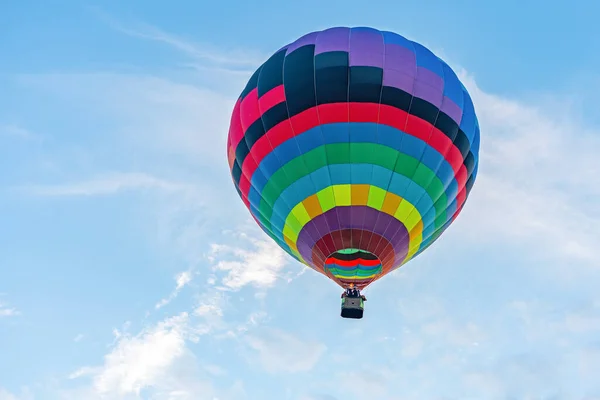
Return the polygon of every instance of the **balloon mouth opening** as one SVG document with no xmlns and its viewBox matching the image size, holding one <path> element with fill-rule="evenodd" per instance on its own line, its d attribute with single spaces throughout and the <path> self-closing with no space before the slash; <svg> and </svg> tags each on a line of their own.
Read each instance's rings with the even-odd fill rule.
<svg viewBox="0 0 600 400">
<path fill-rule="evenodd" d="M 375 254 L 361 249 L 353 248 L 345 248 L 334 252 L 326 258 L 325 267 L 343 286 L 349 286 L 351 284 L 363 286 L 372 280 L 375 276 L 380 274 L 382 269 L 382 262 Z"/>
</svg>

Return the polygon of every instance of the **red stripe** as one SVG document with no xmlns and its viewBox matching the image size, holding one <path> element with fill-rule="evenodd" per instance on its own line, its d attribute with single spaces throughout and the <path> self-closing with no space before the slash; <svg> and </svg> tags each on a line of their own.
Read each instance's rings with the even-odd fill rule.
<svg viewBox="0 0 600 400">
<path fill-rule="evenodd" d="M 367 260 L 363 259 L 347 260 L 342 260 L 332 257 L 327 260 L 325 264 L 329 265 L 334 264 L 345 267 L 354 267 L 359 265 L 368 266 L 376 266 L 382 263 L 378 260 Z"/>
<path fill-rule="evenodd" d="M 382 263 L 383 267 L 382 273 L 386 273 L 392 268 L 395 254 L 393 247 L 387 239 L 375 233 L 358 229 L 345 229 L 335 231 L 320 238 L 314 246 L 312 252 L 312 264 L 318 268 L 323 269 L 325 261 L 324 253 L 331 254 L 337 251 L 347 248 L 359 248 L 369 252 L 381 259 L 385 258 L 389 260 Z"/>
<path fill-rule="evenodd" d="M 235 155 L 235 150 L 240 142 L 244 136 L 245 132 L 242 128 L 241 124 L 240 115 L 240 110 L 241 104 L 239 100 L 235 103 L 230 122 L 229 132 L 228 136 L 229 148 L 233 150 Z"/>
<path fill-rule="evenodd" d="M 467 195 L 466 190 L 466 186 L 464 186 L 459 192 L 457 196 L 457 208 L 458 212 L 454 214 L 453 221 L 463 207 L 466 200 Z"/>
<path fill-rule="evenodd" d="M 258 91 L 256 87 L 241 101 L 240 113 L 242 126 L 245 133 L 254 122 L 260 118 L 261 114 L 259 110 L 258 103 Z"/>
<path fill-rule="evenodd" d="M 259 107 L 262 115 L 268 110 L 280 103 L 286 100 L 285 94 L 284 85 L 279 85 L 266 93 L 258 99 Z"/>
<path fill-rule="evenodd" d="M 240 104 L 241 125 L 242 125 L 244 134 L 252 124 L 258 120 L 266 111 L 285 100 L 285 91 L 283 85 L 279 85 L 269 91 L 259 98 L 258 95 L 258 90 L 256 87 L 244 97 Z M 238 139 L 236 145 L 240 142 Z"/>
<path fill-rule="evenodd" d="M 234 169 L 233 168 L 235 161 L 235 148 L 228 146 L 228 162 L 230 169 L 230 171 Z"/>
<path fill-rule="evenodd" d="M 463 162 L 462 156 L 459 150 L 445 134 L 431 124 L 402 110 L 391 106 L 372 103 L 331 103 L 317 106 L 304 111 L 280 123 L 272 128 L 255 143 L 242 165 L 243 179 L 250 179 L 266 155 L 280 144 L 300 134 L 321 124 L 332 123 L 351 122 L 370 122 L 365 118 L 372 113 L 374 109 L 379 108 L 379 124 L 390 126 L 405 132 L 426 142 L 444 156 L 454 170 L 459 189 L 466 185 L 466 173 L 460 173 Z M 365 109 L 364 113 L 359 113 L 358 109 Z M 247 197 L 248 191 L 242 193 Z M 352 112 L 348 115 L 350 106 Z M 251 157 L 255 161 L 248 161 Z"/>
</svg>

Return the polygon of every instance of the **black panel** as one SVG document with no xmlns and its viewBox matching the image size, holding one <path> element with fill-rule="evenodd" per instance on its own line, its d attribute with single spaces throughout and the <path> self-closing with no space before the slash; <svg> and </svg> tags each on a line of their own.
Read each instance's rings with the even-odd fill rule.
<svg viewBox="0 0 600 400">
<path fill-rule="evenodd" d="M 349 97 L 349 101 L 352 102 L 379 103 L 381 95 L 383 76 L 383 72 L 382 68 L 363 66 L 352 66 L 350 70 Z"/>
<path fill-rule="evenodd" d="M 467 170 L 468 175 L 471 175 L 473 171 L 475 165 L 475 161 L 473 153 L 469 151 L 466 157 L 465 156 L 464 164 Z"/>
<path fill-rule="evenodd" d="M 245 88 L 241 94 L 240 97 L 242 99 L 246 97 L 249 93 L 257 87 L 258 78 L 263 66 L 260 66 L 251 77 L 248 82 Z"/>
<path fill-rule="evenodd" d="M 249 148 L 247 144 L 246 140 L 242 139 L 239 143 L 236 148 L 236 152 L 235 153 L 237 162 L 241 165 L 243 165 L 243 162 L 248 154 L 249 154 Z"/>
<path fill-rule="evenodd" d="M 283 64 L 286 52 L 286 50 L 282 50 L 274 55 L 266 61 L 258 78 L 257 89 L 258 87 L 258 96 L 260 97 L 271 90 L 283 84 Z"/>
<path fill-rule="evenodd" d="M 462 135 L 458 134 L 457 130 L 457 134 L 453 141 L 454 145 L 458 148 L 461 153 L 463 160 L 465 160 L 465 159 L 469 153 L 470 148 L 470 144 L 466 135 L 462 134 Z"/>
<path fill-rule="evenodd" d="M 367 260 L 375 260 L 379 259 L 373 254 L 368 252 L 360 251 L 353 253 L 346 253 L 336 252 L 329 257 L 334 258 L 340 260 L 347 261 L 351 261 L 360 259 Z"/>
<path fill-rule="evenodd" d="M 466 183 L 466 189 L 467 195 L 469 194 L 473 186 L 475 180 L 475 176 L 474 175 L 470 175 Z"/>
<path fill-rule="evenodd" d="M 410 104 L 411 103 L 412 95 L 400 89 L 393 87 L 384 86 L 382 91 L 381 104 L 385 104 L 399 109 L 405 111 L 409 110 Z"/>
<path fill-rule="evenodd" d="M 236 160 L 241 166 L 250 149 L 263 134 L 274 126 L 288 118 L 316 106 L 318 98 L 318 104 L 326 104 L 350 101 L 386 104 L 407 112 L 433 124 L 450 139 L 462 154 L 465 166 L 470 175 L 474 168 L 474 157 L 467 137 L 456 122 L 429 102 L 415 97 L 401 89 L 382 86 L 383 72 L 380 68 L 358 66 L 348 67 L 348 53 L 343 51 L 327 52 L 314 56 L 314 44 L 300 47 L 285 57 L 285 49 L 274 55 L 253 74 L 241 97 L 245 96 L 259 84 L 260 96 L 283 82 L 287 101 L 277 105 L 263 114 L 261 118 L 250 126 L 245 134 L 245 140 L 241 140 L 236 150 Z"/>
<path fill-rule="evenodd" d="M 276 105 L 265 112 L 261 117 L 265 133 L 267 132 L 276 125 L 288 119 L 288 114 L 286 102 L 283 102 Z"/>
<path fill-rule="evenodd" d="M 455 138 L 459 130 L 458 124 L 450 117 L 446 113 L 440 112 L 435 123 L 435 127 L 446 134 L 451 139 Z"/>
<path fill-rule="evenodd" d="M 238 162 L 236 161 L 233 166 L 232 171 L 232 176 L 234 180 L 236 188 L 238 188 L 242 172 L 241 168 Z"/>
<path fill-rule="evenodd" d="M 315 57 L 315 66 L 316 96 L 318 104 L 323 104 L 344 102 L 348 102 L 348 86 L 349 82 L 348 78 L 349 60 L 348 52 L 328 52 L 320 54 Z"/>
<path fill-rule="evenodd" d="M 414 97 L 411 104 L 409 112 L 413 115 L 418 117 L 428 122 L 433 125 L 435 124 L 437 116 L 439 112 L 438 108 L 432 104 L 424 100 L 417 97 Z"/>
<path fill-rule="evenodd" d="M 245 141 L 245 148 L 251 149 L 256 142 L 261 137 L 265 134 L 265 129 L 262 122 L 261 118 L 259 118 L 249 126 L 245 134 L 243 139 L 240 143 Z M 237 156 L 237 148 L 236 150 L 236 158 Z"/>
<path fill-rule="evenodd" d="M 283 79 L 289 115 L 293 116 L 303 111 L 316 106 L 315 85 L 314 78 L 315 73 L 314 68 L 314 45 L 309 45 L 298 48 L 286 56 L 284 62 L 284 70 Z"/>
</svg>

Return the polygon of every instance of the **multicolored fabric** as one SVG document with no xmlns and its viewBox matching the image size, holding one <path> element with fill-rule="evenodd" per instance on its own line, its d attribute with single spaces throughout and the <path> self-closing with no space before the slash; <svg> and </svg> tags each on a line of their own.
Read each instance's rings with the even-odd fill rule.
<svg viewBox="0 0 600 400">
<path fill-rule="evenodd" d="M 473 103 L 465 88 L 451 68 L 426 48 L 397 34 L 368 28 L 340 28 L 307 34 L 276 52 L 253 74 L 234 107 L 227 144 L 228 158 L 235 187 L 254 218 L 264 231 L 293 257 L 345 287 L 353 283 L 360 289 L 404 264 L 430 246 L 455 219 L 462 209 L 477 176 L 480 133 Z"/>
</svg>

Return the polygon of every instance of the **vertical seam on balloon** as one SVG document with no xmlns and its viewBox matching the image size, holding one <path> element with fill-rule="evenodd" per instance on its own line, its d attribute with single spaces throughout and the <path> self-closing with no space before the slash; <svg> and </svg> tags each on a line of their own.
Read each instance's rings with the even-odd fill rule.
<svg viewBox="0 0 600 400">
<path fill-rule="evenodd" d="M 415 184 L 414 179 L 417 170 L 422 162 L 425 151 L 425 149 L 421 154 L 418 160 L 418 163 L 408 184 L 404 190 L 404 195 L 400 196 L 404 199 L 405 195 L 408 191 L 411 185 Z M 440 104 L 437 108 L 437 112 L 436 117 L 431 125 L 431 128 L 427 140 L 425 141 L 425 145 L 430 147 L 429 142 L 431 138 L 435 128 L 435 124 L 439 117 L 442 104 Z M 425 189 L 424 193 L 422 194 L 416 202 L 416 205 L 420 201 L 428 190 L 432 181 L 434 180 L 437 175 L 437 171 L 433 171 L 431 180 L 424 189 Z M 407 250 L 407 254 L 397 267 L 395 267 L 391 270 L 395 270 L 405 263 L 407 258 L 411 251 L 410 246 Z M 397 230 L 392 236 L 391 240 L 394 240 L 399 233 Z M 432 207 L 435 209 L 435 204 L 439 197 L 437 199 L 433 200 Z M 410 237 L 410 232 L 407 230 L 406 236 Z M 409 217 L 413 211 L 411 210 L 408 215 Z M 417 67 L 417 73 L 418 75 L 418 63 L 416 63 Z M 418 77 L 417 75 L 415 77 L 415 83 Z M 442 92 L 442 102 L 443 104 L 443 90 Z M 434 225 L 435 223 L 436 217 L 433 220 Z M 445 86 L 445 81 L 443 77 L 442 78 Z M 389 223 L 386 229 L 386 232 L 389 227 Z M 404 239 L 405 235 L 400 238 Z M 437 210 L 436 212 L 436 216 L 437 218 Z"/>
<path fill-rule="evenodd" d="M 432 124 L 427 141 L 426 142 L 428 146 L 433 134 L 434 130 L 436 129 L 435 126 L 441 113 L 441 109 L 444 103 L 444 89 L 446 84 L 446 80 L 444 71 L 443 67 L 440 62 L 440 66 L 442 71 L 442 78 L 443 86 L 441 96 L 442 94 L 442 99 L 437 111 L 436 117 Z M 428 192 L 428 190 L 431 186 L 431 184 L 435 179 L 439 170 L 440 163 L 437 167 L 432 176 L 431 180 L 426 184 L 425 191 Z M 436 215 L 433 221 L 434 226 L 439 215 L 437 213 L 436 204 L 439 199 L 445 192 L 446 187 L 442 192 L 439 197 L 434 200 L 432 206 L 436 211 Z M 414 183 L 414 179 L 417 170 L 422 163 L 425 151 L 423 151 L 419 159 L 419 163 L 417 167 L 413 173 L 413 177 L 411 179 L 411 183 Z M 422 199 L 423 195 L 418 199 L 417 203 Z M 447 151 L 452 147 L 452 143 L 447 150 Z M 438 61 L 442 61 L 434 55 Z M 446 203 L 445 209 L 447 209 L 447 205 Z M 413 211 L 411 209 L 410 215 Z M 409 251 L 410 254 L 410 248 Z"/>
<path fill-rule="evenodd" d="M 329 161 L 327 156 L 327 152 L 325 146 L 325 136 L 323 132 L 321 122 L 319 108 L 319 101 L 317 92 L 316 73 L 316 53 L 313 56 L 313 81 L 315 97 L 315 105 L 317 116 L 318 122 L 318 126 L 321 133 L 322 140 L 326 165 L 326 170 L 329 177 L 329 186 L 333 187 L 333 182 L 330 171 L 329 166 Z M 343 287 L 339 281 L 328 269 L 325 262 L 330 255 L 325 255 L 325 259 L 323 262 L 323 270 L 327 275 L 328 273 L 331 275 L 331 279 L 339 285 Z M 325 218 L 325 223 L 327 231 L 326 235 L 328 235 L 331 239 L 332 243 L 335 243 L 331 234 L 332 230 Z M 315 53 L 316 51 L 316 43 L 318 42 L 318 38 L 322 31 L 317 33 L 315 40 Z M 318 190 L 315 184 L 315 190 L 314 194 L 316 197 Z M 313 253 L 314 253 L 314 249 L 311 249 Z M 313 262 L 311 258 L 311 263 Z M 313 220 L 311 217 L 311 221 Z M 339 218 L 338 223 L 339 225 Z"/>
<path fill-rule="evenodd" d="M 378 136 L 379 138 L 379 127 L 381 104 L 383 89 L 384 85 L 385 69 L 386 52 L 385 43 L 385 37 L 381 31 L 377 31 L 381 37 L 382 43 L 382 57 L 383 61 L 382 66 L 382 74 L 380 90 L 378 108 L 378 113 L 375 132 L 375 136 L 374 140 L 379 143 Z M 366 213 L 361 224 L 361 235 L 358 243 L 362 243 L 362 237 L 364 230 L 364 226 L 366 219 Z M 365 288 L 374 281 L 376 280 L 377 273 L 364 285 L 364 289 Z M 371 177 L 370 182 L 373 182 L 375 168 L 373 164 L 371 164 Z M 381 258 L 376 253 L 375 256 L 379 259 L 381 264 L 382 257 Z M 382 265 L 379 274 L 383 274 L 383 267 Z M 372 155 L 374 146 L 370 146 Z M 369 240 L 368 244 L 370 244 L 371 236 Z M 381 242 L 381 239 L 378 241 Z"/>
<path fill-rule="evenodd" d="M 273 231 L 279 231 L 279 229 L 275 229 L 270 218 L 268 219 L 260 209 L 260 204 L 257 208 L 259 213 L 265 220 L 266 224 L 266 228 L 274 234 Z M 257 169 L 263 174 L 263 178 L 267 179 L 263 167 L 257 161 L 253 154 L 249 151 L 248 155 L 251 156 L 257 165 Z M 257 106 L 259 113 L 259 117 L 263 126 L 263 130 L 265 128 L 265 124 L 262 111 L 260 105 L 260 103 L 257 99 Z M 276 153 L 272 144 L 265 132 L 266 139 L 274 156 L 278 159 L 281 165 L 281 160 Z M 290 248 L 290 252 L 294 252 L 285 241 L 285 236 L 281 230 L 282 237 L 281 243 L 285 244 L 284 249 L 287 247 Z M 258 88 L 263 69 L 264 63 L 257 78 L 256 89 L 258 93 Z M 271 217 L 274 212 L 281 218 L 283 217 L 276 211 L 274 206 L 277 200 L 276 198 L 273 203 Z M 291 206 L 284 197 L 282 200 L 289 208 Z M 261 199 L 265 201 L 262 191 L 259 192 Z M 254 187 L 252 183 L 251 177 L 248 177 L 250 185 Z M 289 177 L 283 168 L 283 174 Z M 244 135 L 244 141 L 245 139 L 247 144 L 246 135 Z M 301 253 L 299 258 L 303 259 Z M 306 264 L 308 261 L 304 260 Z M 241 112 L 240 117 L 241 119 Z"/>
<path fill-rule="evenodd" d="M 293 124 L 292 125 L 290 113 L 287 100 L 286 100 L 285 104 L 288 117 L 287 121 L 290 125 L 291 130 L 294 134 L 291 139 L 296 145 L 299 151 L 299 157 L 301 161 L 308 172 L 308 167 L 304 161 L 303 154 L 297 140 Z M 287 54 L 286 54 L 282 63 L 282 80 L 285 92 L 285 63 L 287 59 Z M 315 269 L 315 266 L 312 260 L 312 248 L 311 251 L 311 260 L 304 260 L 314 268 L 311 269 Z M 308 173 L 309 179 L 315 189 L 316 194 L 316 186 L 312 178 L 311 173 Z M 284 197 L 283 201 L 289 206 Z M 279 197 L 283 197 L 283 190 Z M 313 51 L 313 64 L 314 62 L 314 49 Z M 312 218 L 308 223 L 313 223 Z M 282 169 L 286 166 L 282 164 Z M 298 243 L 296 243 L 296 248 L 298 247 Z M 314 71 L 313 73 L 313 81 L 314 79 Z M 311 236 L 310 236 L 313 240 L 315 239 Z M 299 254 L 301 252 L 298 250 Z M 315 98 L 316 100 L 316 93 Z"/>
<path fill-rule="evenodd" d="M 412 41 L 407 40 L 411 45 L 413 47 L 413 51 L 415 55 L 415 75 L 413 81 L 412 80 L 411 98 L 407 112 L 407 116 L 405 121 L 404 132 L 406 132 L 406 128 L 410 114 L 411 109 L 414 98 L 415 84 L 417 76 L 418 71 L 418 67 L 417 52 Z M 392 172 L 389 179 L 385 190 L 388 191 L 392 181 L 396 167 L 400 157 L 402 146 L 404 139 L 403 135 L 400 140 L 399 148 L 393 167 Z M 376 243 L 375 248 L 379 246 L 381 239 L 379 239 Z M 384 231 L 384 235 L 389 226 L 389 224 Z M 401 199 L 403 199 L 405 195 L 400 195 Z M 376 222 L 378 221 L 379 215 L 378 216 Z"/>
<path fill-rule="evenodd" d="M 261 109 L 260 103 L 258 100 L 258 88 L 260 80 L 261 75 L 264 70 L 264 64 L 260 66 L 260 71 L 257 77 L 256 89 L 257 91 L 257 102 L 256 106 L 258 110 L 260 119 L 264 130 L 265 128 L 265 124 L 263 118 L 263 113 Z M 270 220 L 260 211 L 260 203 L 257 208 L 258 212 L 265 220 L 267 228 L 272 232 L 274 228 Z M 251 157 L 257 165 L 257 168 L 266 180 L 266 175 L 263 168 L 259 164 L 254 156 L 250 150 L 247 156 Z M 252 176 L 247 176 L 250 185 L 256 189 L 257 189 L 252 183 Z M 271 152 L 275 151 L 267 136 L 267 140 L 271 148 Z M 262 200 L 266 201 L 261 190 L 259 193 Z M 246 143 L 249 144 L 245 133 L 243 137 Z M 275 152 L 274 155 L 279 161 L 279 158 Z M 274 199 L 273 206 L 275 203 L 276 199 Z M 284 169 L 283 173 L 287 175 Z M 273 212 L 277 212 L 274 209 L 273 207 Z M 285 240 L 282 241 L 285 243 Z M 241 119 L 241 112 L 240 117 Z"/>
<path fill-rule="evenodd" d="M 347 51 L 348 57 L 347 82 L 347 95 L 346 99 L 348 122 L 348 155 L 349 153 L 350 143 L 349 134 L 349 101 L 350 79 L 350 65 L 351 43 L 352 28 L 349 27 L 348 32 L 348 47 Z M 341 229 L 342 225 L 339 216 L 338 211 L 338 207 L 335 192 L 332 187 L 332 191 L 334 202 L 334 206 L 332 209 L 335 215 L 338 222 L 339 229 L 334 232 L 339 232 L 339 238 L 340 236 L 342 247 L 343 245 L 343 237 L 341 233 Z M 334 248 L 334 252 L 326 257 L 327 259 L 338 250 L 334 240 L 333 229 L 331 235 Z M 329 172 L 331 172 L 329 163 L 327 160 L 327 168 Z M 350 173 L 351 175 L 351 166 L 350 168 Z M 350 176 L 350 183 L 352 181 Z M 343 288 L 345 286 L 340 284 Z M 332 185 L 333 187 L 333 179 L 332 181 Z"/>
<path fill-rule="evenodd" d="M 431 245 L 426 242 L 430 239 L 434 237 L 436 233 L 447 228 L 446 223 L 453 218 L 454 212 L 449 218 L 447 217 L 445 222 L 440 225 L 440 227 L 436 227 L 431 234 L 423 238 L 423 243 L 428 246 Z M 463 114 L 461 117 L 461 122 L 464 115 L 465 95 L 467 100 L 471 101 L 470 97 L 465 90 L 461 90 L 463 98 L 463 109 L 462 107 Z M 454 145 L 454 141 L 458 135 L 454 137 L 451 144 L 443 155 L 444 159 Z M 462 189 L 457 185 L 457 191 L 454 197 L 453 201 L 456 201 L 458 199 L 458 195 Z M 445 185 L 443 194 L 445 193 L 451 182 Z M 465 187 L 469 177 L 468 175 L 465 181 Z M 438 238 L 431 240 L 431 244 L 437 240 Z M 432 224 L 427 224 L 429 225 L 423 229 L 429 228 Z M 468 152 L 471 148 L 471 144 L 469 141 L 469 147 Z M 445 210 L 447 212 L 449 205 L 448 203 Z M 462 208 L 457 206 L 457 211 Z M 456 180 L 456 174 L 454 174 L 454 180 Z M 442 196 L 440 196 L 435 200 L 437 201 Z M 460 124 L 458 124 L 458 128 L 460 131 Z M 441 59 L 439 63 L 444 63 Z M 435 218 L 433 223 L 435 224 Z M 431 181 L 428 186 L 429 188 Z M 421 249 L 418 250 L 420 253 Z M 449 202 L 450 204 L 453 202 Z M 463 162 L 464 165 L 464 159 Z"/>
<path fill-rule="evenodd" d="M 256 219 L 260 229 L 264 231 L 269 236 L 273 238 L 274 234 L 271 227 L 264 225 L 259 221 L 260 217 L 259 215 L 255 215 L 252 209 L 252 205 L 248 199 L 248 206 L 247 208 L 252 217 Z M 235 165 L 237 165 L 240 170 L 240 174 L 245 176 L 248 180 L 250 185 L 254 187 L 250 179 L 247 174 L 245 174 L 236 154 L 234 161 Z M 232 175 L 232 177 L 234 184 L 239 191 L 238 194 L 242 201 L 245 199 L 238 185 Z M 277 243 L 284 248 L 288 246 L 286 243 L 281 241 L 274 238 Z M 243 128 L 241 118 L 241 112 L 239 112 L 238 115 L 238 121 L 242 130 Z M 258 207 L 257 212 L 265 218 L 265 214 L 264 216 Z M 243 140 L 247 143 L 245 139 L 245 132 L 240 140 Z M 241 102 L 242 98 L 240 94 L 239 101 L 240 99 L 240 111 L 241 111 Z"/>
<path fill-rule="evenodd" d="M 256 83 L 257 97 L 257 102 L 256 106 L 258 110 L 260 119 L 264 130 L 265 126 L 263 118 L 263 114 L 260 107 L 260 103 L 258 100 L 258 88 L 260 80 L 260 76 L 261 76 L 264 69 L 264 63 L 259 67 L 260 71 L 258 75 Z M 258 213 L 265 219 L 265 228 L 273 234 L 274 227 L 269 219 L 264 215 L 260 209 L 260 203 L 257 208 Z M 263 168 L 258 163 L 251 151 L 249 151 L 247 156 L 249 156 L 254 160 L 257 165 L 257 168 L 266 180 L 266 175 Z M 245 174 L 248 180 L 250 185 L 256 189 L 257 189 L 252 183 L 252 176 L 248 176 Z M 266 199 L 264 199 L 262 191 L 258 192 L 260 196 L 260 198 L 266 202 Z M 245 132 L 243 138 L 247 145 L 248 145 L 247 137 Z M 266 140 L 270 143 L 269 144 L 273 153 L 273 147 L 267 136 Z M 286 240 L 282 240 L 281 243 L 285 244 L 285 247 L 289 247 L 285 241 Z M 274 156 L 278 158 L 276 153 L 274 153 Z M 241 113 L 240 111 L 240 123 L 241 121 Z M 272 212 L 275 212 L 274 208 Z M 291 247 L 289 251 L 292 251 Z M 282 172 L 285 174 L 285 171 Z"/>
<path fill-rule="evenodd" d="M 444 98 L 442 89 L 442 101 L 438 109 L 435 120 L 433 121 L 431 129 L 427 141 L 424 143 L 431 148 L 429 142 L 435 129 L 435 125 L 438 119 L 441 112 L 441 108 L 443 104 Z M 425 188 L 425 193 L 428 193 L 428 189 L 431 187 L 431 183 L 434 181 L 438 171 L 439 171 L 439 167 L 445 158 L 445 156 L 451 148 L 453 144 L 451 144 L 443 155 L 443 158 L 440 163 L 437 167 L 438 169 L 434 171 L 431 180 L 427 184 Z M 408 258 L 411 251 L 410 246 L 407 253 L 407 254 L 400 264 L 391 270 L 394 270 L 399 268 L 412 258 Z M 451 182 L 451 180 L 444 188 L 441 195 L 434 199 L 433 200 L 432 206 L 434 210 L 436 203 L 446 191 L 447 187 Z M 423 230 L 422 235 L 425 231 L 431 224 L 435 225 L 438 215 L 436 209 L 436 215 L 431 223 L 426 226 L 423 223 Z M 423 151 L 419 159 L 419 163 L 417 166 L 417 169 L 422 162 L 425 151 Z M 414 177 L 416 172 L 416 168 L 413 176 L 406 190 L 414 183 Z M 418 204 L 423 197 L 425 194 L 421 194 L 416 203 Z M 422 239 L 419 245 L 419 248 L 426 239 L 422 236 Z M 445 74 L 442 79 L 445 88 Z M 408 215 L 409 217 L 415 210 L 411 210 Z M 442 66 L 442 74 L 444 74 L 444 70 Z M 441 62 L 437 56 L 435 58 Z M 410 236 L 410 231 L 406 235 Z M 397 234 L 392 237 L 392 241 Z M 456 177 L 456 173 L 454 177 Z M 447 210 L 447 204 L 446 207 Z"/>
<path fill-rule="evenodd" d="M 350 129 L 350 116 L 351 112 L 350 105 L 351 74 L 352 66 L 351 67 L 352 46 L 352 35 L 353 27 L 349 30 L 348 53 L 347 93 L 346 105 L 347 103 L 347 132 L 348 136 L 347 138 L 349 169 L 349 176 L 350 188 L 353 181 L 352 178 L 351 146 Z M 350 207 L 348 224 L 350 229 L 350 241 L 352 244 L 352 211 Z M 342 235 L 341 223 L 340 226 L 340 230 L 341 246 L 345 248 L 343 233 Z M 351 197 L 351 191 L 350 194 L 350 204 L 352 204 Z M 339 218 L 338 210 L 336 210 L 336 214 Z M 337 209 L 337 203 L 336 206 Z"/>
<path fill-rule="evenodd" d="M 446 228 L 444 228 L 446 221 L 436 228 L 427 236 L 422 236 L 422 240 L 418 250 L 410 258 L 406 258 L 401 264 L 393 269 L 398 269 L 407 262 L 414 258 L 419 253 L 422 246 L 425 245 L 430 246 L 427 244 L 427 240 L 435 235 L 435 233 Z M 440 195 L 433 200 L 433 206 L 435 209 L 435 203 L 440 199 L 442 195 L 446 194 L 447 189 L 452 182 L 456 180 L 456 173 L 454 173 L 453 179 L 452 179 L 444 185 L 444 189 Z M 439 168 L 434 172 L 434 176 L 436 176 L 440 166 L 454 145 L 455 136 L 451 144 L 442 155 L 443 157 L 437 168 Z M 423 226 L 423 234 L 430 227 L 433 225 L 435 227 L 436 220 L 438 216 L 436 210 L 436 216 L 431 223 Z M 428 183 L 426 188 L 426 192 L 430 187 L 435 178 L 432 178 Z M 432 125 L 433 127 L 432 132 L 435 127 L 435 123 L 441 111 L 441 104 L 440 106 L 440 110 L 438 110 L 438 114 L 435 121 Z M 443 79 L 445 84 L 445 77 L 444 68 L 442 68 L 442 72 L 444 75 Z M 460 191 L 460 187 L 455 196 L 455 200 Z M 429 141 L 431 138 L 431 134 L 426 143 L 427 146 Z M 436 56 L 440 63 L 444 62 Z M 422 194 L 417 203 L 422 199 L 423 195 Z M 445 210 L 446 212 L 448 208 L 448 201 Z M 464 112 L 464 100 L 463 102 L 463 114 Z M 458 128 L 460 131 L 460 124 L 458 124 Z M 408 215 L 412 214 L 412 210 Z M 442 105 L 443 103 L 443 97 L 442 99 Z M 410 254 L 410 248 L 409 251 Z"/>
</svg>

